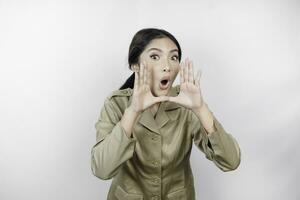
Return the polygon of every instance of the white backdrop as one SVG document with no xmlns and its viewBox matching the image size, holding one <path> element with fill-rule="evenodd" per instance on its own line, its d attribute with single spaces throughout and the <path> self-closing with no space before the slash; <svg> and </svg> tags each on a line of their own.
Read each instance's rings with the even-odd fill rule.
<svg viewBox="0 0 300 200">
<path fill-rule="evenodd" d="M 233 1 L 206 0 L 190 1 L 159 0 L 145 1 L 140 0 L 124 1 L 58 0 L 54 1 L 30 0 L 8 1 L 0 0 L 0 140 L 0 200 L 26 199 L 35 200 L 62 200 L 105 199 L 112 180 L 104 181 L 93 176 L 90 167 L 90 151 L 95 142 L 96 134 L 94 126 L 105 98 L 112 91 L 119 88 L 131 73 L 127 67 L 127 56 L 129 44 L 133 36 L 139 29 L 149 27 L 162 28 L 174 34 L 182 46 L 183 58 L 188 57 L 193 60 L 197 68 L 201 68 L 203 72 L 201 81 L 203 94 L 208 105 L 227 131 L 233 135 L 239 143 L 242 151 L 242 163 L 236 171 L 224 173 L 211 163 L 194 145 L 191 159 L 195 180 L 197 199 L 210 200 L 250 200 L 254 199 L 269 200 L 296 200 L 300 199 L 299 182 L 300 153 L 298 145 L 300 137 L 300 95 L 299 91 L 300 75 L 300 1 L 284 0 L 267 1 L 263 0 Z"/>
</svg>

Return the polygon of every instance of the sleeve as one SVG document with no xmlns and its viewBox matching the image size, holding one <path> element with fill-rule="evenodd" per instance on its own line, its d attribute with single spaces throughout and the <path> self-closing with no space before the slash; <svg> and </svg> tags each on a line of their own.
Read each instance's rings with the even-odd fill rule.
<svg viewBox="0 0 300 200">
<path fill-rule="evenodd" d="M 192 115 L 191 126 L 193 130 L 192 132 L 194 143 L 201 151 L 205 154 L 206 158 L 214 162 L 217 167 L 223 171 L 231 171 L 236 169 L 239 165 L 241 161 L 241 151 L 239 146 L 235 138 L 230 134 L 225 131 L 223 127 L 215 117 L 213 114 L 213 116 L 215 131 L 211 133 L 208 133 L 201 123 L 197 116 L 191 111 Z"/>
<path fill-rule="evenodd" d="M 117 174 L 118 170 L 123 163 L 130 159 L 133 155 L 134 150 L 136 141 L 136 138 L 130 138 L 126 135 L 125 131 L 121 125 L 120 118 L 117 114 L 117 107 L 108 97 L 105 101 L 99 118 L 95 125 L 97 135 L 96 138 L 96 144 L 92 147 L 91 154 L 91 168 L 94 175 L 99 178 L 105 180 L 110 179 Z"/>
</svg>

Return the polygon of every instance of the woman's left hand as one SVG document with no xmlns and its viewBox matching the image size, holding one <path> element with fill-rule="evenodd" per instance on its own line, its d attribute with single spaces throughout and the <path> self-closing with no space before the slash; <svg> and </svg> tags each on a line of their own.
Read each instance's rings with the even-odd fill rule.
<svg viewBox="0 0 300 200">
<path fill-rule="evenodd" d="M 180 92 L 178 96 L 173 97 L 169 97 L 169 101 L 177 103 L 182 105 L 192 110 L 199 110 L 203 105 L 204 104 L 200 88 L 200 79 L 201 75 L 199 71 L 198 71 L 196 79 L 194 78 L 194 74 L 193 63 L 186 58 L 184 64 L 183 61 L 180 65 Z"/>
</svg>

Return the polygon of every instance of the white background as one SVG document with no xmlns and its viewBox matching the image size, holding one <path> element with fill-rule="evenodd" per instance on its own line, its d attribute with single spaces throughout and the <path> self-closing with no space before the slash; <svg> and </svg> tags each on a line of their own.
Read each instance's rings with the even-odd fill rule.
<svg viewBox="0 0 300 200">
<path fill-rule="evenodd" d="M 300 1 L 282 0 L 269 1 L 263 0 L 233 1 L 206 0 L 184 1 L 135 0 L 129 1 L 91 1 L 87 0 L 69 1 L 65 0 L 47 1 L 28 0 L 10 1 L 0 0 L 0 190 L 0 200 L 26 199 L 35 200 L 62 200 L 105 199 L 112 180 L 104 181 L 93 176 L 90 167 L 90 151 L 95 142 L 96 134 L 94 126 L 105 98 L 110 92 L 119 88 L 130 74 L 127 64 L 127 55 L 130 42 L 133 36 L 139 29 L 149 27 L 162 28 L 172 33 L 180 42 L 183 52 L 183 58 L 188 57 L 194 61 L 196 67 L 203 70 L 201 82 L 204 99 L 226 130 L 236 138 L 242 150 L 242 163 L 236 171 L 223 173 L 194 146 L 191 158 L 198 200 L 250 200 L 254 199 L 269 200 L 296 200 L 300 198 L 299 183 L 300 153 L 298 144 L 300 140 L 300 95 L 299 91 L 300 75 Z"/>
</svg>

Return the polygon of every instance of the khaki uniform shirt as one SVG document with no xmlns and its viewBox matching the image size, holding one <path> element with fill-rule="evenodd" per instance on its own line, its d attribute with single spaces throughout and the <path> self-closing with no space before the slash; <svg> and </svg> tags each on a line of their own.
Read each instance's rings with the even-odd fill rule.
<svg viewBox="0 0 300 200">
<path fill-rule="evenodd" d="M 130 105 L 133 91 L 131 88 L 120 90 L 116 90 L 106 99 L 99 118 L 95 125 L 97 131 L 96 144 L 92 147 L 91 154 L 91 168 L 94 175 L 99 178 L 105 180 L 113 178 L 108 194 L 107 200 L 195 200 L 194 179 L 190 164 L 190 155 L 193 144 L 205 154 L 206 158 L 213 162 L 219 168 L 223 171 L 228 171 L 236 169 L 239 165 L 241 160 L 241 154 L 239 146 L 233 136 L 225 131 L 214 115 L 214 124 L 216 131 L 208 134 L 197 117 L 191 110 L 173 102 L 161 102 L 154 119 L 149 107 L 140 114 L 133 129 L 132 138 L 127 136 L 120 123 L 123 114 L 126 108 Z M 169 91 L 169 96 L 178 96 L 180 88 L 178 84 Z"/>
</svg>

